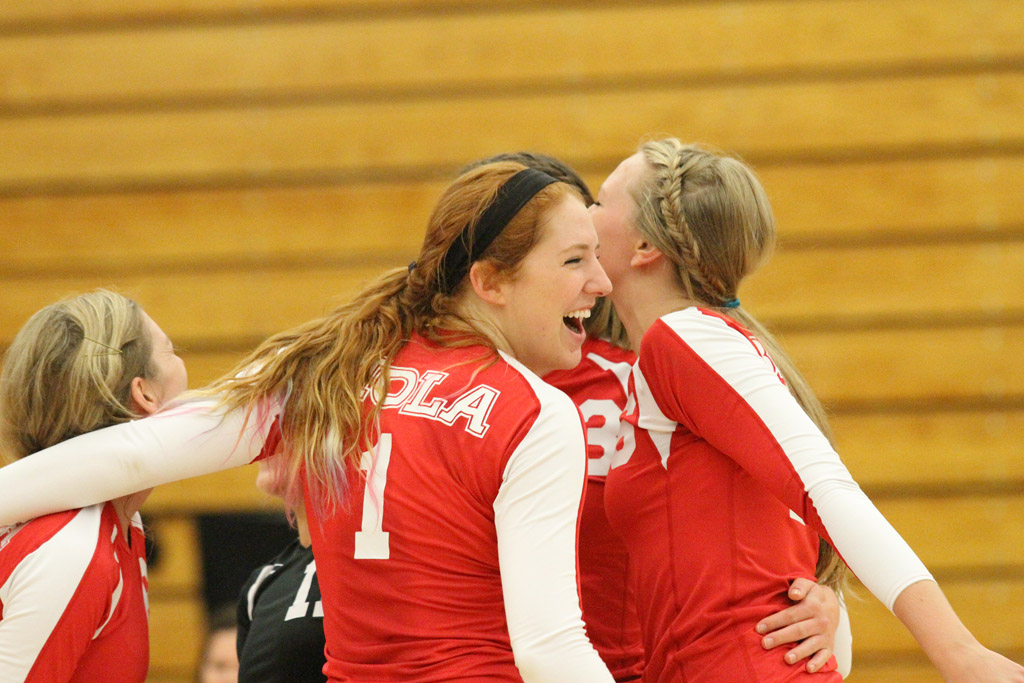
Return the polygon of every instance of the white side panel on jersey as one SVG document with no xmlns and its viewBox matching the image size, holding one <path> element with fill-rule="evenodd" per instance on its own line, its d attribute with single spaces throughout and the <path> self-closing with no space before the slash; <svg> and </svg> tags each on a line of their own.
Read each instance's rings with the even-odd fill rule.
<svg viewBox="0 0 1024 683">
<path fill-rule="evenodd" d="M 111 596 L 110 605 L 106 618 L 98 627 L 91 638 L 95 639 L 100 635 L 113 616 L 122 596 L 124 585 L 124 580 L 123 573 L 120 569 L 121 564 L 121 560 L 115 549 L 114 556 L 118 566 L 118 582 Z M 114 526 L 111 536 L 111 545 L 115 542 L 119 529 Z"/>
<path fill-rule="evenodd" d="M 624 393 L 628 393 L 628 384 L 629 376 L 634 364 L 625 362 L 615 362 L 607 359 L 595 353 L 588 353 L 587 357 L 603 370 L 610 371 L 619 381 L 623 388 Z"/>
<path fill-rule="evenodd" d="M 0 602 L 3 606 L 3 617 L 0 621 L 0 681 L 17 681 L 25 679 L 76 593 L 96 551 L 101 523 L 102 505 L 82 509 L 59 531 L 38 549 L 24 558 L 0 587 Z"/>
<path fill-rule="evenodd" d="M 654 444 L 659 454 L 662 466 L 667 469 L 667 462 L 671 452 L 671 439 L 679 424 L 664 415 L 654 398 L 647 381 L 640 369 L 639 364 L 633 370 L 636 399 L 639 410 L 638 426 L 646 431 Z"/>
</svg>

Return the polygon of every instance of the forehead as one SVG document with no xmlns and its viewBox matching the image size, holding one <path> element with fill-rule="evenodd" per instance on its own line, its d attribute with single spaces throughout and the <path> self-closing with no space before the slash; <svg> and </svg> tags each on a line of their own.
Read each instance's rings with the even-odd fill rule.
<svg viewBox="0 0 1024 683">
<path fill-rule="evenodd" d="M 165 342 L 169 339 L 167 336 L 159 326 L 147 313 L 143 312 L 142 314 L 143 320 L 143 328 L 149 336 L 152 341 L 156 343 Z"/>
<path fill-rule="evenodd" d="M 638 152 L 622 161 L 603 183 L 601 189 L 603 193 L 626 193 L 640 178 L 648 170 L 648 164 L 642 153 Z"/>
<path fill-rule="evenodd" d="M 561 249 L 570 247 L 577 244 L 594 245 L 597 240 L 595 231 L 587 209 L 581 200 L 572 195 L 566 195 L 551 205 L 540 220 L 540 234 L 534 249 L 541 247 Z"/>
</svg>

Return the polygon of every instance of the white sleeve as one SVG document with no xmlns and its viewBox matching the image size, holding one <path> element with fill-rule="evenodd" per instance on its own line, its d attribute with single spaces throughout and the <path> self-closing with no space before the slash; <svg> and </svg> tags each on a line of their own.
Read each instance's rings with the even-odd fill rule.
<svg viewBox="0 0 1024 683">
<path fill-rule="evenodd" d="M 585 446 L 581 420 L 570 399 L 559 391 L 558 396 L 545 395 L 539 418 L 508 461 L 494 506 L 500 568 L 507 623 L 515 661 L 525 683 L 547 682 L 558 683 L 613 681 L 611 675 L 586 636 L 581 611 L 576 572 L 576 546 L 577 524 L 586 471 Z"/>
<path fill-rule="evenodd" d="M 167 483 L 247 464 L 259 455 L 280 406 L 271 401 L 248 415 L 241 408 L 227 413 L 214 410 L 216 399 L 186 403 L 149 417 L 84 434 L 33 454 L 0 469 L 0 525 L 8 525 L 62 510 L 86 507 Z"/>
<path fill-rule="evenodd" d="M 853 636 L 849 615 L 842 592 L 836 591 L 840 604 L 840 618 L 834 641 L 833 653 L 836 659 L 838 671 L 844 679 L 848 677 L 852 668 L 853 652 L 852 654 Z"/>
<path fill-rule="evenodd" d="M 703 407 L 696 406 L 689 414 L 701 420 L 702 436 L 754 476 L 762 480 L 779 499 L 825 534 L 863 584 L 891 610 L 898 595 L 911 584 L 933 578 L 918 557 L 859 487 L 829 442 L 779 379 L 772 364 L 756 351 L 750 340 L 715 317 L 702 314 L 696 309 L 687 309 L 662 319 L 680 335 L 681 341 L 701 358 L 701 363 L 688 363 L 684 367 L 709 368 L 713 374 L 687 379 L 682 386 L 694 386 L 698 380 L 703 392 Z M 723 421 L 716 408 L 724 405 L 739 406 L 738 397 L 748 409 L 731 411 L 729 421 Z"/>
</svg>

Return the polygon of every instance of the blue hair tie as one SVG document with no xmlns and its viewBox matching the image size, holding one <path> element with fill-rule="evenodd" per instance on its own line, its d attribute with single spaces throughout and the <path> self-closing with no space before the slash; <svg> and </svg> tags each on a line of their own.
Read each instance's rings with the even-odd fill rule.
<svg viewBox="0 0 1024 683">
<path fill-rule="evenodd" d="M 740 307 L 740 301 L 737 297 L 721 304 L 721 307 L 730 309 L 734 309 Z"/>
</svg>

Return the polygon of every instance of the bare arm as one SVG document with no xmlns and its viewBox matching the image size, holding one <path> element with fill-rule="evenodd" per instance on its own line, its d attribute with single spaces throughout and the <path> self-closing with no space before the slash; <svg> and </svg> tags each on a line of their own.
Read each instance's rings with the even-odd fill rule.
<svg viewBox="0 0 1024 683">
<path fill-rule="evenodd" d="M 1008 659 L 982 646 L 967 629 L 956 615 L 942 591 L 934 581 L 925 580 L 913 584 L 900 593 L 893 607 L 893 612 L 915 637 L 928 657 L 949 683 L 983 683 L 987 682 L 1024 683 L 1024 668 Z"/>
</svg>

